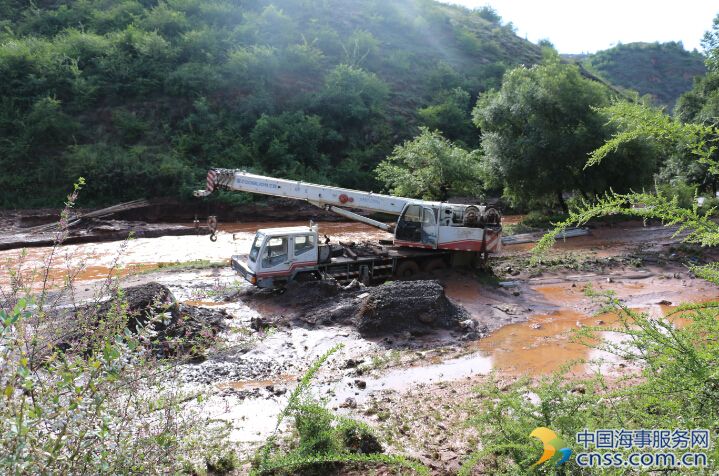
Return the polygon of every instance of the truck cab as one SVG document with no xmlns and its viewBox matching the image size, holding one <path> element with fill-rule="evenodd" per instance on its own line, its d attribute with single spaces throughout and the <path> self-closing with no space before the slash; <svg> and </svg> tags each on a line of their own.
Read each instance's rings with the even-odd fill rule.
<svg viewBox="0 0 719 476">
<path fill-rule="evenodd" d="M 232 267 L 250 283 L 263 288 L 271 288 L 291 280 L 299 273 L 307 273 L 317 269 L 319 254 L 317 225 L 259 229 L 256 233 L 250 252 L 246 257 L 234 255 L 231 260 Z"/>
</svg>

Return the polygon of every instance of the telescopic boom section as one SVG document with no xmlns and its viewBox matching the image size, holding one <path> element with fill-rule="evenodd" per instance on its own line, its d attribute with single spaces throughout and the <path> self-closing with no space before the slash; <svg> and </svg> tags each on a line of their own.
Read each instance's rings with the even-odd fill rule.
<svg viewBox="0 0 719 476">
<path fill-rule="evenodd" d="M 215 190 L 228 190 L 255 193 L 304 200 L 321 208 L 332 209 L 336 207 L 356 208 L 372 212 L 384 213 L 399 216 L 407 203 L 419 203 L 434 204 L 434 202 L 425 202 L 407 198 L 397 197 L 329 186 L 275 178 L 248 173 L 240 170 L 228 169 L 212 169 L 208 172 L 206 190 L 195 191 L 195 196 L 200 197 L 208 196 Z"/>
</svg>

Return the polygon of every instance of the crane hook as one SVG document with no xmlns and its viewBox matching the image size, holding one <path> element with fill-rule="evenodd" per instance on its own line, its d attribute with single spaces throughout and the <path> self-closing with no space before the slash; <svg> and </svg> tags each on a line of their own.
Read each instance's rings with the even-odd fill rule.
<svg viewBox="0 0 719 476">
<path fill-rule="evenodd" d="M 213 243 L 217 241 L 217 217 L 213 215 L 208 217 L 208 221 L 207 221 L 209 232 L 210 230 L 210 239 Z"/>
</svg>

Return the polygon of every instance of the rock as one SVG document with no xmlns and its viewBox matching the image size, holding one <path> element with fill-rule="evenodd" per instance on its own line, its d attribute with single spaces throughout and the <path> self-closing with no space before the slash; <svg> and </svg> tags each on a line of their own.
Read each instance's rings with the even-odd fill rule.
<svg viewBox="0 0 719 476">
<path fill-rule="evenodd" d="M 537 330 L 542 328 L 542 325 L 538 323 L 534 323 L 530 325 L 530 328 Z"/>
<path fill-rule="evenodd" d="M 360 389 L 366 389 L 367 385 L 366 381 L 358 379 L 357 378 L 354 382 L 355 386 Z"/>
<path fill-rule="evenodd" d="M 598 319 L 596 322 L 597 325 L 604 325 L 605 323 L 605 321 L 601 319 Z"/>
<path fill-rule="evenodd" d="M 131 332 L 136 333 L 139 327 L 143 327 L 152 320 L 152 330 L 159 331 L 165 329 L 170 322 L 178 317 L 178 306 L 174 297 L 168 287 L 156 282 L 150 282 L 146 284 L 124 288 L 120 291 L 125 305 L 128 318 L 127 327 Z M 113 298 L 101 303 L 97 306 L 90 305 L 81 307 L 79 312 L 95 312 L 98 318 L 103 318 L 119 309 L 122 304 L 118 299 Z M 165 313 L 169 314 L 170 320 L 157 318 Z"/>
<path fill-rule="evenodd" d="M 373 434 L 365 428 L 358 426 L 351 426 L 343 431 L 342 438 L 344 445 L 350 452 L 360 454 L 375 454 L 384 452 L 381 444 Z"/>
<path fill-rule="evenodd" d="M 250 321 L 250 328 L 258 332 L 263 331 L 269 328 L 269 325 L 262 317 L 258 316 L 256 317 L 252 317 Z"/>
<path fill-rule="evenodd" d="M 348 397 L 341 405 L 340 403 L 340 408 L 346 408 L 353 409 L 357 408 L 357 404 L 355 399 L 351 397 Z"/>
<path fill-rule="evenodd" d="M 349 358 L 345 363 L 343 368 L 347 369 L 354 368 L 355 368 L 365 361 L 360 359 L 355 359 Z"/>
<path fill-rule="evenodd" d="M 661 305 L 665 305 L 667 306 L 672 305 L 672 302 L 667 300 L 662 300 L 657 303 L 657 304 Z"/>
<path fill-rule="evenodd" d="M 355 289 L 364 288 L 365 286 L 356 279 L 353 279 L 353 280 L 341 289 L 346 290 L 351 290 Z"/>
</svg>

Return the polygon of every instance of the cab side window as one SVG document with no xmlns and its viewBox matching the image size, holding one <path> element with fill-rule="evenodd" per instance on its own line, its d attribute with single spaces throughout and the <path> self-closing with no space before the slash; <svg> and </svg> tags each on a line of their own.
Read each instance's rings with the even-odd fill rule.
<svg viewBox="0 0 719 476">
<path fill-rule="evenodd" d="M 428 208 L 424 208 L 423 211 L 423 225 L 435 225 L 435 216 L 433 210 Z"/>
<path fill-rule="evenodd" d="M 300 236 L 294 236 L 294 255 L 297 256 L 305 253 L 312 250 L 315 246 L 314 239 L 314 235 L 304 235 Z"/>
<path fill-rule="evenodd" d="M 288 260 L 288 237 L 273 237 L 275 238 L 270 238 L 266 246 L 263 254 L 262 265 L 264 268 L 273 267 Z"/>
<path fill-rule="evenodd" d="M 404 216 L 404 221 L 409 222 L 414 222 L 418 223 L 422 221 L 421 218 L 421 209 L 419 205 L 411 205 L 407 207 Z"/>
</svg>

